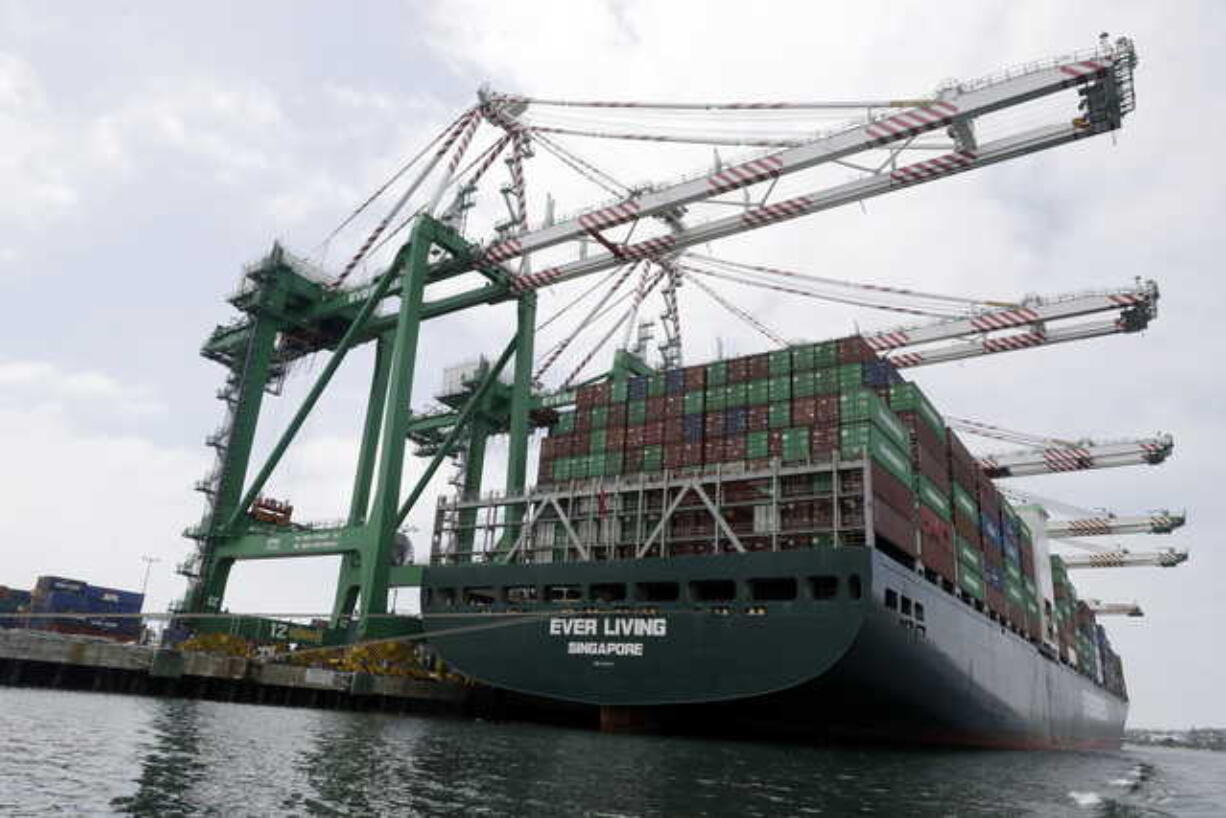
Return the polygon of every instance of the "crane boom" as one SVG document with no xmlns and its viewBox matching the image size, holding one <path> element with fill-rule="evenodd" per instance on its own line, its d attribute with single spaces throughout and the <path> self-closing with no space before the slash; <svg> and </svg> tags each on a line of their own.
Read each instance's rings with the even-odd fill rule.
<svg viewBox="0 0 1226 818">
<path fill-rule="evenodd" d="M 1144 612 L 1137 603 L 1108 603 L 1097 600 L 1087 600 L 1087 606 L 1097 616 L 1125 616 L 1137 618 L 1144 616 Z"/>
<path fill-rule="evenodd" d="M 595 273 L 631 259 L 669 256 L 681 249 L 1026 154 L 1119 128 L 1123 115 L 1131 109 L 1131 73 L 1136 57 L 1130 41 L 1121 38 L 1114 47 L 1096 52 L 1092 58 L 1062 58 L 1020 74 L 948 89 L 934 102 L 825 136 L 803 145 L 779 151 L 659 189 L 636 192 L 621 201 L 484 247 L 478 254 L 487 263 L 496 264 L 583 237 L 598 237 L 612 252 L 512 277 L 512 288 L 521 292 Z M 876 173 L 862 179 L 782 201 L 756 206 L 736 215 L 626 245 L 610 244 L 599 232 L 652 217 L 675 214 L 684 206 L 866 151 L 891 146 L 936 129 L 950 127 L 970 135 L 972 122 L 979 116 L 1090 82 L 1100 83 L 1105 93 L 1086 96 L 1089 115 L 1019 133 L 979 146 L 964 137 L 957 150 L 935 158 Z M 505 127 L 516 127 L 513 113 L 494 110 L 493 119 Z"/>
<path fill-rule="evenodd" d="M 1164 461 L 1173 451 L 1173 438 L 1169 435 L 1158 435 L 1153 437 L 1101 443 L 1089 441 L 1070 446 L 1056 446 L 989 455 L 979 458 L 980 464 L 989 477 L 998 478 L 1015 477 L 1090 469 L 1145 464 L 1156 465 Z"/>
<path fill-rule="evenodd" d="M 1167 549 L 1162 551 L 1152 552 L 1137 552 L 1121 551 L 1060 555 L 1067 569 L 1134 567 L 1174 567 L 1188 560 L 1188 552 L 1184 550 Z"/>
<path fill-rule="evenodd" d="M 874 350 L 887 354 L 896 367 L 910 367 L 1118 333 L 1142 331 L 1156 315 L 1158 288 L 1154 281 L 1144 281 L 1131 288 L 1116 291 L 1075 296 L 987 311 L 968 318 L 943 321 L 925 326 L 890 330 L 864 336 Z M 1087 321 L 1051 329 L 1048 325 L 1052 322 L 1074 319 L 1101 312 L 1118 312 L 1117 317 L 1107 320 Z M 952 340 L 956 342 L 947 345 L 912 351 L 908 348 Z M 1000 335 L 998 331 L 1022 328 L 1026 331 Z"/>
<path fill-rule="evenodd" d="M 1149 533 L 1154 534 L 1170 533 L 1175 529 L 1185 524 L 1186 514 L 1161 511 L 1147 515 L 1111 516 L 1049 521 L 1046 527 L 1049 538 L 1062 538 L 1080 536 L 1094 536 Z"/>
</svg>

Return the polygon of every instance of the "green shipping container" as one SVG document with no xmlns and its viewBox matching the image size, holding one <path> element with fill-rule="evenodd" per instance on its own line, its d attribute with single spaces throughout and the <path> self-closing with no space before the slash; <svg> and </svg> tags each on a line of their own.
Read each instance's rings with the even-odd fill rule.
<svg viewBox="0 0 1226 818">
<path fill-rule="evenodd" d="M 591 432 L 590 439 L 589 452 L 593 454 L 601 453 L 607 448 L 607 431 L 604 429 L 596 429 Z"/>
<path fill-rule="evenodd" d="M 955 535 L 956 544 L 959 557 L 963 564 L 972 568 L 977 571 L 980 571 L 982 567 L 982 555 L 978 548 L 960 536 Z"/>
<path fill-rule="evenodd" d="M 589 458 L 586 456 L 571 457 L 570 466 L 570 475 L 571 479 L 582 479 L 589 476 Z"/>
<path fill-rule="evenodd" d="M 1010 580 L 1006 582 L 1006 590 L 1009 600 L 1020 606 L 1024 606 L 1026 601 L 1020 583 Z"/>
<path fill-rule="evenodd" d="M 840 391 L 839 378 L 837 369 L 831 368 L 815 370 L 815 394 L 835 394 Z"/>
<path fill-rule="evenodd" d="M 959 572 L 959 585 L 964 591 L 974 598 L 980 600 L 984 599 L 984 586 L 982 578 L 975 572 L 963 566 Z"/>
<path fill-rule="evenodd" d="M 863 369 L 860 363 L 838 365 L 835 369 L 836 375 L 840 391 L 846 391 L 858 389 L 863 386 Z"/>
<path fill-rule="evenodd" d="M 1006 572 L 1009 579 L 1020 584 L 1022 582 L 1022 576 L 1020 568 L 1017 564 L 1006 560 Z"/>
<path fill-rule="evenodd" d="M 935 512 L 944 520 L 951 521 L 951 502 L 949 496 L 943 492 L 940 488 L 924 475 L 916 473 L 913 488 L 922 503 Z"/>
<path fill-rule="evenodd" d="M 810 371 L 796 372 L 792 377 L 792 394 L 794 398 L 809 397 L 817 394 L 817 373 Z"/>
<path fill-rule="evenodd" d="M 792 400 L 792 382 L 790 376 L 786 375 L 784 376 L 772 377 L 769 381 L 769 401 L 773 403 Z"/>
<path fill-rule="evenodd" d="M 612 381 L 611 392 L 611 403 L 623 403 L 627 401 L 628 397 L 628 381 L 622 379 Z"/>
<path fill-rule="evenodd" d="M 970 521 L 977 529 L 979 526 L 979 517 L 977 500 L 967 492 L 959 486 L 959 484 L 953 483 L 953 496 L 954 506 L 959 516 Z"/>
<path fill-rule="evenodd" d="M 588 456 L 587 477 L 600 477 L 605 474 L 606 456 L 604 453 L 596 454 L 595 453 Z"/>
<path fill-rule="evenodd" d="M 736 408 L 746 405 L 748 398 L 748 384 L 743 382 L 742 383 L 730 384 L 725 387 L 725 402 L 726 408 Z"/>
<path fill-rule="evenodd" d="M 717 386 L 709 387 L 706 392 L 705 401 L 707 411 L 715 411 L 727 408 L 726 395 L 726 387 L 721 385 Z"/>
<path fill-rule="evenodd" d="M 769 403 L 771 399 L 770 394 L 770 379 L 761 379 L 748 382 L 747 395 L 747 405 L 761 405 Z"/>
<path fill-rule="evenodd" d="M 812 370 L 816 367 L 813 345 L 792 346 L 790 350 L 791 356 L 791 364 L 793 372 L 807 372 Z"/>
<path fill-rule="evenodd" d="M 606 476 L 615 476 L 621 474 L 623 466 L 624 457 L 622 452 L 609 452 L 604 455 L 604 468 L 602 474 Z"/>
<path fill-rule="evenodd" d="M 857 389 L 853 391 L 844 391 L 840 396 L 840 420 L 843 424 L 867 421 L 888 435 L 894 443 L 905 451 L 909 451 L 910 443 L 909 432 L 905 426 L 876 393 L 866 389 Z"/>
<path fill-rule="evenodd" d="M 840 427 L 840 456 L 844 459 L 855 459 L 867 454 L 872 460 L 880 464 L 906 485 L 910 485 L 912 481 L 911 467 L 907 455 L 900 451 L 890 438 L 875 426 L 865 422 L 855 424 Z"/>
<path fill-rule="evenodd" d="M 608 418 L 608 406 L 596 406 L 591 408 L 591 425 L 593 429 L 601 429 L 607 426 Z"/>
<path fill-rule="evenodd" d="M 1029 577 L 1024 577 L 1023 584 L 1029 598 L 1036 599 L 1037 597 L 1037 589 L 1034 580 Z"/>
<path fill-rule="evenodd" d="M 683 399 L 684 403 L 683 410 L 685 414 L 698 414 L 704 411 L 704 391 L 694 391 L 685 393 Z"/>
<path fill-rule="evenodd" d="M 557 421 L 550 433 L 558 435 L 568 434 L 574 431 L 575 425 L 575 412 L 570 412 L 560 413 Z"/>
<path fill-rule="evenodd" d="M 571 475 L 571 458 L 559 458 L 552 463 L 551 470 L 551 476 L 554 481 L 562 481 L 569 480 Z"/>
<path fill-rule="evenodd" d="M 780 403 L 772 403 L 769 408 L 769 424 L 771 428 L 783 428 L 791 425 L 791 402 L 782 402 Z"/>
<path fill-rule="evenodd" d="M 763 459 L 769 457 L 769 433 L 766 431 L 755 431 L 747 433 L 746 456 L 749 459 Z"/>
<path fill-rule="evenodd" d="M 889 405 L 892 410 L 899 411 L 916 411 L 921 418 L 929 425 L 942 441 L 947 440 L 947 431 L 944 420 L 924 395 L 918 386 L 912 382 L 891 385 Z"/>
<path fill-rule="evenodd" d="M 771 376 L 790 376 L 792 369 L 791 349 L 783 349 L 781 350 L 775 350 L 769 353 L 769 372 Z"/>
<path fill-rule="evenodd" d="M 663 396 L 666 392 L 666 382 L 665 375 L 660 371 L 649 376 L 648 383 L 648 396 L 653 397 Z"/>
<path fill-rule="evenodd" d="M 817 343 L 813 345 L 813 350 L 815 365 L 817 369 L 836 366 L 838 363 L 838 351 L 837 342 L 831 341 Z"/>
<path fill-rule="evenodd" d="M 642 469 L 646 472 L 652 472 L 661 471 L 663 467 L 663 448 L 659 445 L 650 445 L 643 448 L 643 464 Z"/>
<path fill-rule="evenodd" d="M 706 387 L 724 386 L 727 381 L 727 361 L 718 361 L 706 366 Z"/>
<path fill-rule="evenodd" d="M 628 425 L 640 425 L 646 423 L 646 403 L 642 400 L 630 402 L 627 409 L 627 421 Z"/>
<path fill-rule="evenodd" d="M 809 459 L 811 450 L 811 431 L 809 427 L 795 427 L 786 429 L 782 433 L 782 458 L 784 462 L 795 462 Z"/>
</svg>

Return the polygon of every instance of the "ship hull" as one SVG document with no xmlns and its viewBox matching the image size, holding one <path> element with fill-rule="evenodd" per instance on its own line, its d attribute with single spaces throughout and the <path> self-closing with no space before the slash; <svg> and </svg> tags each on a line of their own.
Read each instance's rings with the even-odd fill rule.
<svg viewBox="0 0 1226 818">
<path fill-rule="evenodd" d="M 556 564 L 435 566 L 427 570 L 423 605 L 432 644 L 452 667 L 508 694 L 505 701 L 539 710 L 556 701 L 560 713 L 603 715 L 605 723 L 724 733 L 782 734 L 813 739 L 1017 748 L 1115 748 L 1121 740 L 1128 703 L 1070 667 L 1042 654 L 1035 644 L 873 548 L 837 548 L 700 557 Z M 546 602 L 549 589 L 621 587 L 630 589 L 622 601 Z M 731 581 L 740 589 L 732 600 L 695 599 L 696 585 Z M 634 590 L 667 588 L 672 582 L 682 591 L 677 600 L 636 600 Z M 507 589 L 537 588 L 539 599 L 504 601 Z M 753 598 L 783 596 L 780 581 L 795 580 L 794 598 Z M 493 589 L 485 605 L 465 604 Z"/>
</svg>

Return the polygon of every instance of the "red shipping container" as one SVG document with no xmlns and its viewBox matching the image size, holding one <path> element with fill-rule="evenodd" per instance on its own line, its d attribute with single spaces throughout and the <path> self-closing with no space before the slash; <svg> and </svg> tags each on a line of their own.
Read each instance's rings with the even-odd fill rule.
<svg viewBox="0 0 1226 818">
<path fill-rule="evenodd" d="M 1033 554 L 1030 547 L 1023 543 L 1020 548 L 1021 560 L 1021 569 L 1024 576 L 1035 580 L 1035 567 Z"/>
<path fill-rule="evenodd" d="M 643 442 L 645 446 L 658 445 L 664 443 L 664 423 L 661 419 L 657 421 L 649 422 L 641 427 L 643 431 Z"/>
<path fill-rule="evenodd" d="M 684 424 L 683 417 L 679 416 L 675 417 L 665 417 L 664 424 L 664 439 L 666 443 L 678 443 L 683 442 L 684 434 Z"/>
<path fill-rule="evenodd" d="M 705 437 L 710 438 L 716 438 L 724 436 L 725 424 L 725 414 L 723 411 L 709 412 L 705 415 L 704 430 Z"/>
<path fill-rule="evenodd" d="M 778 456 L 782 454 L 782 437 L 783 431 L 779 429 L 769 430 L 768 437 L 768 451 L 771 456 Z"/>
<path fill-rule="evenodd" d="M 540 459 L 543 461 L 547 459 L 551 459 L 557 456 L 557 445 L 560 438 L 552 437 L 547 437 L 541 441 L 540 454 Z"/>
<path fill-rule="evenodd" d="M 743 357 L 741 358 L 732 359 L 727 362 L 727 383 L 734 384 L 751 380 L 749 358 Z"/>
<path fill-rule="evenodd" d="M 704 450 L 704 444 L 701 442 L 683 444 L 682 463 L 685 466 L 698 466 L 703 464 Z"/>
<path fill-rule="evenodd" d="M 592 416 L 591 409 L 578 409 L 575 414 L 575 427 L 576 431 L 586 432 L 592 428 Z"/>
<path fill-rule="evenodd" d="M 892 507 L 892 509 L 910 520 L 914 515 L 915 497 L 910 487 L 873 461 L 871 474 L 874 498 Z"/>
<path fill-rule="evenodd" d="M 836 342 L 838 359 L 839 364 L 869 362 L 877 360 L 877 354 L 862 336 L 858 335 L 840 339 Z"/>
<path fill-rule="evenodd" d="M 627 411 L 626 404 L 622 403 L 607 405 L 606 421 L 606 425 L 610 427 L 626 425 L 627 417 Z"/>
<path fill-rule="evenodd" d="M 947 443 L 915 410 L 896 411 L 897 416 L 910 431 L 913 443 L 917 443 L 932 453 L 939 456 L 943 464 L 947 463 L 949 456 Z"/>
<path fill-rule="evenodd" d="M 762 405 L 749 407 L 747 413 L 747 429 L 750 431 L 759 431 L 769 429 L 769 406 Z"/>
<path fill-rule="evenodd" d="M 815 424 L 817 416 L 817 406 L 815 397 L 803 397 L 792 400 L 792 421 L 794 425 L 801 426 L 811 426 Z"/>
<path fill-rule="evenodd" d="M 944 548 L 921 537 L 921 548 L 919 556 L 925 567 L 936 572 L 942 577 L 952 583 L 956 581 L 956 554 L 952 548 Z"/>
<path fill-rule="evenodd" d="M 836 394 L 816 395 L 816 420 L 818 424 L 827 425 L 834 425 L 840 423 L 840 396 Z"/>
<path fill-rule="evenodd" d="M 589 384 L 578 388 L 576 395 L 576 405 L 581 409 L 592 407 L 602 402 L 600 399 L 601 393 L 600 384 Z"/>
<path fill-rule="evenodd" d="M 630 474 L 641 472 L 643 464 L 643 452 L 641 448 L 632 448 L 625 451 L 623 459 L 623 473 Z"/>
<path fill-rule="evenodd" d="M 932 452 L 922 445 L 912 445 L 912 462 L 920 474 L 924 475 L 946 494 L 950 493 L 951 487 L 946 458 Z"/>
<path fill-rule="evenodd" d="M 748 357 L 749 379 L 754 380 L 768 378 L 770 377 L 770 359 L 769 354 L 764 353 Z"/>
<path fill-rule="evenodd" d="M 692 366 L 684 369 L 684 381 L 685 391 L 689 392 L 703 390 L 706 383 L 706 366 Z"/>
<path fill-rule="evenodd" d="M 666 469 L 680 468 L 684 463 L 684 444 L 679 442 L 675 443 L 668 443 L 664 445 L 663 464 Z"/>
<path fill-rule="evenodd" d="M 665 414 L 666 396 L 654 396 L 646 398 L 645 404 L 646 416 L 648 422 L 655 420 L 662 419 Z"/>
<path fill-rule="evenodd" d="M 743 461 L 746 457 L 746 436 L 743 434 L 738 434 L 725 437 L 725 455 L 726 461 Z"/>
<path fill-rule="evenodd" d="M 953 550 L 953 540 L 952 525 L 944 520 L 931 509 L 921 503 L 918 508 L 918 522 L 922 537 L 922 542 L 925 548 L 930 544 L 935 548 Z"/>
<path fill-rule="evenodd" d="M 987 585 L 986 588 L 986 597 L 989 609 L 993 611 L 1002 617 L 1007 617 L 1007 607 L 1006 598 L 1004 592 Z"/>
<path fill-rule="evenodd" d="M 665 395 L 665 404 L 664 413 L 666 417 L 681 417 L 684 413 L 684 394 Z"/>
<path fill-rule="evenodd" d="M 814 457 L 828 455 L 839 450 L 840 446 L 840 428 L 836 425 L 829 426 L 815 426 L 811 433 L 811 452 Z"/>
<path fill-rule="evenodd" d="M 624 448 L 627 435 L 626 428 L 621 426 L 609 426 L 606 431 L 606 450 L 611 451 L 618 451 Z"/>
<path fill-rule="evenodd" d="M 627 449 L 640 449 L 645 445 L 644 436 L 644 426 L 633 426 L 627 428 L 625 447 Z"/>
<path fill-rule="evenodd" d="M 571 455 L 575 456 L 588 455 L 590 447 L 590 433 L 586 432 L 576 432 L 571 436 Z"/>
<path fill-rule="evenodd" d="M 706 464 L 717 464 L 723 462 L 725 454 L 724 438 L 718 437 L 716 438 L 708 438 L 703 445 L 704 449 L 703 459 Z"/>
<path fill-rule="evenodd" d="M 876 539 L 886 539 L 893 545 L 911 556 L 917 556 L 915 526 L 909 516 L 898 511 L 883 503 L 879 504 L 874 503 L 873 524 Z"/>
</svg>

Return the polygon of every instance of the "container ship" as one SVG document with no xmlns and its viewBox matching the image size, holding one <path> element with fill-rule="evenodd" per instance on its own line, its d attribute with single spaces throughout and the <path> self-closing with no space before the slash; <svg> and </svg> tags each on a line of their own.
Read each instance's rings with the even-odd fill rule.
<svg viewBox="0 0 1226 818">
<path fill-rule="evenodd" d="M 143 594 L 113 588 L 98 586 L 79 580 L 53 576 L 40 576 L 31 592 L 0 586 L 0 628 L 27 628 L 66 634 L 98 637 L 124 642 L 138 641 L 142 633 L 141 613 L 144 600 Z"/>
<path fill-rule="evenodd" d="M 662 727 L 775 730 L 814 738 L 1019 748 L 1118 747 L 1129 703 L 1120 662 L 1087 604 L 1079 601 L 1060 558 L 1049 554 L 1039 507 L 1013 507 L 922 392 L 858 336 L 644 375 L 608 377 L 578 389 L 575 410 L 557 414 L 541 447 L 537 487 L 522 494 L 440 501 L 421 605 L 432 644 L 453 667 L 535 709 L 553 701 L 573 712 L 591 711 L 608 726 L 643 724 Z M 518 502 L 530 510 L 512 547 L 490 552 L 487 544 L 503 536 L 500 510 Z"/>
</svg>

